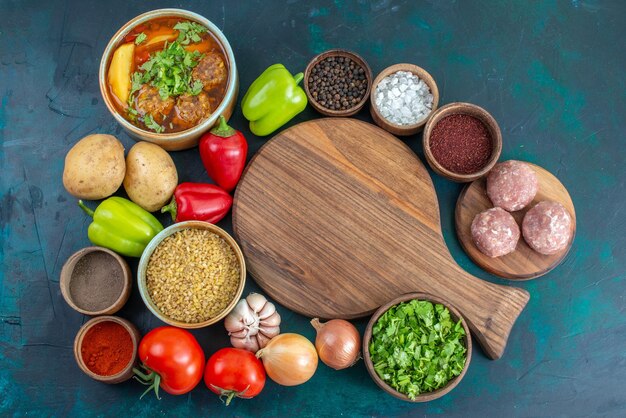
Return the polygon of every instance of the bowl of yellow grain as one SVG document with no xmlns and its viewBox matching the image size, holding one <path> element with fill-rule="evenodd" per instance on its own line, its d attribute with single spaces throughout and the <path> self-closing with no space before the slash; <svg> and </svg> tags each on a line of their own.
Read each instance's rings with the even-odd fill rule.
<svg viewBox="0 0 626 418">
<path fill-rule="evenodd" d="M 246 269 L 243 255 L 237 243 L 226 231 L 210 223 L 199 221 L 188 221 L 175 224 L 163 230 L 148 244 L 141 257 L 138 269 L 138 285 L 141 297 L 148 308 L 154 315 L 167 324 L 187 329 L 200 328 L 216 323 L 226 316 L 234 307 L 241 296 L 245 285 Z"/>
</svg>

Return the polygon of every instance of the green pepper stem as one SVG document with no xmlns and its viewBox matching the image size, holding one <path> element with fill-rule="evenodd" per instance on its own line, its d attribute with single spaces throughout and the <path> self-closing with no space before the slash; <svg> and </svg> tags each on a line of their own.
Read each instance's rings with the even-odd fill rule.
<svg viewBox="0 0 626 418">
<path fill-rule="evenodd" d="M 177 204 L 175 198 L 176 197 L 173 197 L 170 203 L 167 205 L 161 208 L 161 213 L 169 212 L 171 215 L 173 222 L 176 222 L 177 210 Z"/>
<path fill-rule="evenodd" d="M 228 125 L 226 120 L 224 116 L 220 114 L 217 126 L 211 129 L 210 133 L 216 136 L 222 137 L 223 138 L 227 138 L 231 136 L 235 135 L 236 131 Z"/>
<path fill-rule="evenodd" d="M 82 209 L 85 213 L 91 217 L 95 216 L 94 215 L 94 211 L 89 208 L 84 204 L 82 200 L 80 200 L 79 199 L 78 204 Z"/>
<path fill-rule="evenodd" d="M 301 73 L 298 73 L 293 77 L 296 84 L 298 84 L 302 81 L 304 77 L 304 73 L 303 72 L 299 72 Z"/>
</svg>

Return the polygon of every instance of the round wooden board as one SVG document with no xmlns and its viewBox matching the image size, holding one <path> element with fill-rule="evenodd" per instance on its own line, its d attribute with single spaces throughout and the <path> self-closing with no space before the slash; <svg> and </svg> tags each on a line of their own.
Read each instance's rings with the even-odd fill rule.
<svg viewBox="0 0 626 418">
<path fill-rule="evenodd" d="M 296 312 L 312 317 L 349 319 L 364 316 L 401 294 L 418 291 L 439 296 L 461 311 L 477 339 L 491 358 L 499 358 L 503 353 L 510 330 L 529 297 L 525 290 L 489 283 L 468 274 L 454 262 L 441 235 L 438 204 L 431 178 L 420 160 L 404 143 L 376 126 L 353 119 L 327 118 L 301 123 L 280 133 L 263 146 L 248 165 L 237 188 L 233 206 L 233 229 L 245 257 L 248 271 L 265 292 L 279 303 Z"/>
<path fill-rule="evenodd" d="M 511 213 L 521 228 L 523 218 L 526 212 L 541 200 L 552 200 L 561 203 L 569 212 L 572 218 L 572 237 L 566 248 L 558 253 L 550 255 L 543 255 L 534 251 L 529 247 L 521 236 L 515 251 L 504 256 L 493 258 L 486 256 L 477 248 L 472 239 L 470 230 L 472 221 L 477 214 L 494 206 L 486 194 L 486 178 L 484 177 L 469 184 L 463 189 L 457 201 L 455 213 L 456 230 L 459 241 L 471 259 L 482 268 L 495 275 L 514 280 L 527 280 L 539 277 L 549 272 L 562 262 L 571 247 L 576 232 L 576 217 L 573 203 L 567 190 L 555 176 L 543 168 L 532 163 L 528 163 L 536 172 L 539 183 L 539 190 L 533 201 L 524 209 Z"/>
</svg>

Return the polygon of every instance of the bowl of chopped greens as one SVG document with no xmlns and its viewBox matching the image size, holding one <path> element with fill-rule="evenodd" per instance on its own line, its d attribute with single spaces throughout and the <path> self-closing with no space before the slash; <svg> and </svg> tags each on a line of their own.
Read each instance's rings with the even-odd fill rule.
<svg viewBox="0 0 626 418">
<path fill-rule="evenodd" d="M 427 402 L 445 395 L 458 385 L 465 374 L 470 362 L 472 349 L 470 333 L 467 324 L 456 308 L 440 298 L 424 293 L 409 293 L 399 297 L 380 307 L 373 315 L 367 326 L 363 341 L 363 355 L 367 370 L 377 385 L 390 394 L 400 399 L 411 402 Z"/>
<path fill-rule="evenodd" d="M 195 13 L 179 9 L 159 9 L 142 14 L 125 24 L 112 38 L 104 51 L 99 70 L 99 83 L 102 96 L 107 107 L 113 116 L 133 139 L 152 142 L 170 151 L 190 148 L 197 145 L 201 135 L 212 127 L 222 114 L 227 120 L 232 114 L 236 101 L 238 89 L 238 76 L 232 48 L 223 33 L 209 20 Z"/>
</svg>

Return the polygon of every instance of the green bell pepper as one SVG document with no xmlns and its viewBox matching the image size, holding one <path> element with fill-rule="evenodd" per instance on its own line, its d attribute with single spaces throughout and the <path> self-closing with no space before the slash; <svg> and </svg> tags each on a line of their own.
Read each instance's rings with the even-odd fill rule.
<svg viewBox="0 0 626 418">
<path fill-rule="evenodd" d="M 102 202 L 94 211 L 85 206 L 81 199 L 78 204 L 93 220 L 88 229 L 88 237 L 93 244 L 107 248 L 125 256 L 140 257 L 148 243 L 163 229 L 162 224 L 151 214 L 136 204 L 126 199 L 119 197 L 110 197 Z"/>
<path fill-rule="evenodd" d="M 294 76 L 281 64 L 274 64 L 266 69 L 250 86 L 242 101 L 242 110 L 245 118 L 250 121 L 250 129 L 256 136 L 265 136 L 270 134 L 304 110 L 307 104 L 307 98 L 303 89 L 298 85 L 304 76 L 301 72 Z"/>
</svg>

